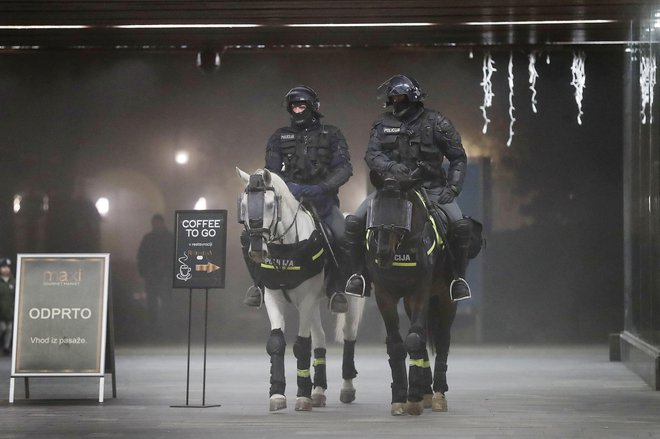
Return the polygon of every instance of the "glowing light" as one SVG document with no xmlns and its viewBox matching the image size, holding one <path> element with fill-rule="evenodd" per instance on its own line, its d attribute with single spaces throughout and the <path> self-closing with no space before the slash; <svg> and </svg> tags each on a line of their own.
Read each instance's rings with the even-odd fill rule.
<svg viewBox="0 0 660 439">
<path fill-rule="evenodd" d="M 461 24 L 472 26 L 489 26 L 512 25 L 552 25 L 575 24 L 600 24 L 615 23 L 619 20 L 592 19 L 594 20 L 538 20 L 516 21 L 489 21 L 465 22 Z"/>
<path fill-rule="evenodd" d="M 509 114 L 510 118 L 509 133 L 509 137 L 506 145 L 511 146 L 513 135 L 514 137 L 514 131 L 513 129 L 516 119 L 513 114 L 515 110 L 513 103 L 514 91 L 514 85 L 513 62 L 513 55 L 511 51 L 508 66 L 508 74 L 509 96 Z"/>
<path fill-rule="evenodd" d="M 177 164 L 182 165 L 184 165 L 188 163 L 189 159 L 189 155 L 187 151 L 178 151 L 175 156 L 175 160 Z"/>
<path fill-rule="evenodd" d="M 529 60 L 529 64 L 528 69 L 529 77 L 528 81 L 530 85 L 529 88 L 531 92 L 531 103 L 533 112 L 537 114 L 537 110 L 536 103 L 537 105 L 536 95 L 537 93 L 536 88 L 536 82 L 539 76 L 537 71 L 535 67 L 536 61 L 536 54 L 533 52 L 528 55 Z"/>
<path fill-rule="evenodd" d="M 427 22 L 392 22 L 388 23 L 312 23 L 290 24 L 284 25 L 287 27 L 316 28 L 330 28 L 335 27 L 339 28 L 354 27 L 414 27 L 433 26 L 435 23 Z"/>
<path fill-rule="evenodd" d="M 136 24 L 114 25 L 109 27 L 127 29 L 190 29 L 219 28 L 253 28 L 260 27 L 263 25 L 250 23 L 244 24 L 218 23 L 212 23 L 208 24 L 204 23 L 192 23 L 190 24 L 152 24 L 148 25 L 144 24 Z"/>
<path fill-rule="evenodd" d="M 110 208 L 110 204 L 108 199 L 104 197 L 101 197 L 96 201 L 95 205 L 97 210 L 101 216 L 106 216 L 109 212 Z"/>
<path fill-rule="evenodd" d="M 582 108 L 583 93 L 586 86 L 585 59 L 585 55 L 583 51 L 574 52 L 573 62 L 571 67 L 572 77 L 571 85 L 575 88 L 575 99 L 578 110 L 577 120 L 579 125 L 582 125 L 582 117 L 583 113 Z"/>
<path fill-rule="evenodd" d="M 486 109 L 492 106 L 492 99 L 495 95 L 492 91 L 492 78 L 493 72 L 497 71 L 495 68 L 495 63 L 491 56 L 490 52 L 488 52 L 484 55 L 482 68 L 483 76 L 483 81 L 479 84 L 483 87 L 484 97 L 483 105 L 479 107 L 481 109 L 484 120 L 484 125 L 482 131 L 485 135 L 487 133 L 487 129 L 490 119 L 488 118 Z"/>
<path fill-rule="evenodd" d="M 640 87 L 641 107 L 640 113 L 642 117 L 641 124 L 647 124 L 647 113 L 646 109 L 648 108 L 648 120 L 649 124 L 653 124 L 653 114 L 654 90 L 656 83 L 656 59 L 655 54 L 651 53 L 649 56 L 642 55 L 640 59 L 640 74 L 639 83 Z"/>
<path fill-rule="evenodd" d="M 51 30 L 60 29 L 84 29 L 92 27 L 88 25 L 0 25 L 0 30 L 46 30 L 53 29 Z"/>
<path fill-rule="evenodd" d="M 14 213 L 18 213 L 20 211 L 21 207 L 22 196 L 20 195 L 16 195 L 14 196 L 13 205 L 13 209 Z"/>
<path fill-rule="evenodd" d="M 207 201 L 205 197 L 200 197 L 197 201 L 194 206 L 194 210 L 206 210 L 207 208 Z"/>
</svg>

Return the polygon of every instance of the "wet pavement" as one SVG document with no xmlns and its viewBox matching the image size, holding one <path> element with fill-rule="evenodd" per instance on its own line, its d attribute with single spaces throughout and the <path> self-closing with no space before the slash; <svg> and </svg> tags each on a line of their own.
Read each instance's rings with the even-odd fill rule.
<svg viewBox="0 0 660 439">
<path fill-rule="evenodd" d="M 264 347 L 255 345 L 210 348 L 207 363 L 206 404 L 222 406 L 203 408 L 170 408 L 186 402 L 186 346 L 118 348 L 117 358 L 118 399 L 112 399 L 109 375 L 106 381 L 104 403 L 98 404 L 98 378 L 30 378 L 31 400 L 24 399 L 22 380 L 17 381 L 16 403 L 10 405 L 8 401 L 10 362 L 8 357 L 0 357 L 0 438 L 270 438 L 312 437 L 363 438 L 439 437 L 456 438 L 635 438 L 660 437 L 660 392 L 653 391 L 639 378 L 620 363 L 608 362 L 608 346 L 544 346 L 540 347 L 459 345 L 452 347 L 449 363 L 449 413 L 434 413 L 428 410 L 420 416 L 394 417 L 390 415 L 390 375 L 384 345 L 362 346 L 357 342 L 356 363 L 359 375 L 355 381 L 357 400 L 349 405 L 339 402 L 341 347 L 335 344 L 328 348 L 328 377 L 327 406 L 308 412 L 295 412 L 295 362 L 289 345 L 287 352 L 288 409 L 278 412 L 268 412 L 268 379 L 269 363 Z M 200 404 L 202 399 L 202 349 L 195 346 L 191 362 L 190 404 Z"/>
</svg>

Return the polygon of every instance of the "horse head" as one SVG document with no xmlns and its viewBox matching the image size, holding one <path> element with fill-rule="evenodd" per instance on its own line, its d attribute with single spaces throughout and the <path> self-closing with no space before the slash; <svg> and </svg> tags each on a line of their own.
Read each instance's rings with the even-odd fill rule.
<svg viewBox="0 0 660 439">
<path fill-rule="evenodd" d="M 412 209 L 412 203 L 403 196 L 399 183 L 393 179 L 386 179 L 369 206 L 367 216 L 367 230 L 374 236 L 375 246 L 374 254 L 376 264 L 381 268 L 387 269 L 392 266 L 397 248 L 406 234 L 411 231 Z"/>
<path fill-rule="evenodd" d="M 257 263 L 262 263 L 268 256 L 268 243 L 278 238 L 278 228 L 282 222 L 283 204 L 293 204 L 298 203 L 291 194 L 283 180 L 278 176 L 265 169 L 260 169 L 251 175 L 246 173 L 237 167 L 236 172 L 245 185 L 245 190 L 240 196 L 238 202 L 238 222 L 244 225 L 249 235 L 250 242 L 249 257 Z"/>
</svg>

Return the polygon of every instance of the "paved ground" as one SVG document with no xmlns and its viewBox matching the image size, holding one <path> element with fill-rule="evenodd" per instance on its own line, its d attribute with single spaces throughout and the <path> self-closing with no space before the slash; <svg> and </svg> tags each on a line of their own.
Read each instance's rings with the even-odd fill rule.
<svg viewBox="0 0 660 439">
<path fill-rule="evenodd" d="M 212 409 L 170 408 L 172 404 L 185 404 L 185 347 L 169 348 L 119 349 L 117 355 L 118 399 L 110 399 L 110 385 L 106 386 L 106 403 L 97 404 L 98 380 L 80 379 L 31 379 L 32 400 L 25 401 L 19 382 L 16 404 L 8 405 L 9 359 L 0 358 L 0 438 L 289 438 L 298 436 L 348 438 L 400 438 L 404 437 L 491 438 L 635 438 L 660 437 L 660 392 L 654 392 L 620 363 L 609 363 L 607 346 L 530 347 L 455 346 L 450 355 L 449 413 L 426 412 L 420 417 L 392 417 L 389 413 L 389 372 L 383 346 L 358 346 L 357 401 L 347 406 L 338 401 L 340 369 L 339 346 L 329 348 L 329 377 L 328 406 L 309 413 L 293 411 L 295 391 L 295 364 L 291 358 L 287 361 L 287 379 L 289 383 L 289 409 L 276 413 L 268 413 L 267 390 L 268 359 L 262 346 L 213 348 L 209 353 L 206 404 L 223 404 Z M 201 403 L 201 349 L 193 351 L 193 370 L 190 404 Z"/>
</svg>

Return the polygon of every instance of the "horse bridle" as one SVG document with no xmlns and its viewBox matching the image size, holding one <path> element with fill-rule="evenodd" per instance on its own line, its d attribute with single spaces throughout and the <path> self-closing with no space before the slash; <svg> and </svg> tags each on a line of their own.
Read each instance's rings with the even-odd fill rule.
<svg viewBox="0 0 660 439">
<path fill-rule="evenodd" d="M 240 196 L 238 202 L 238 222 L 243 224 L 249 235 L 252 248 L 253 251 L 262 251 L 262 243 L 269 244 L 276 241 L 281 241 L 286 234 L 296 223 L 298 213 L 300 210 L 300 204 L 297 210 L 290 225 L 284 229 L 284 231 L 278 235 L 272 236 L 273 232 L 277 231 L 278 225 L 281 221 L 281 196 L 275 193 L 274 187 L 266 185 L 265 181 L 262 174 L 255 174 L 250 176 L 249 182 L 245 190 Z M 268 227 L 264 227 L 263 218 L 265 195 L 268 190 L 274 192 L 274 208 L 275 212 Z M 247 197 L 247 222 L 244 220 L 243 203 L 243 197 Z M 296 242 L 298 239 L 298 233 L 296 227 Z"/>
</svg>

